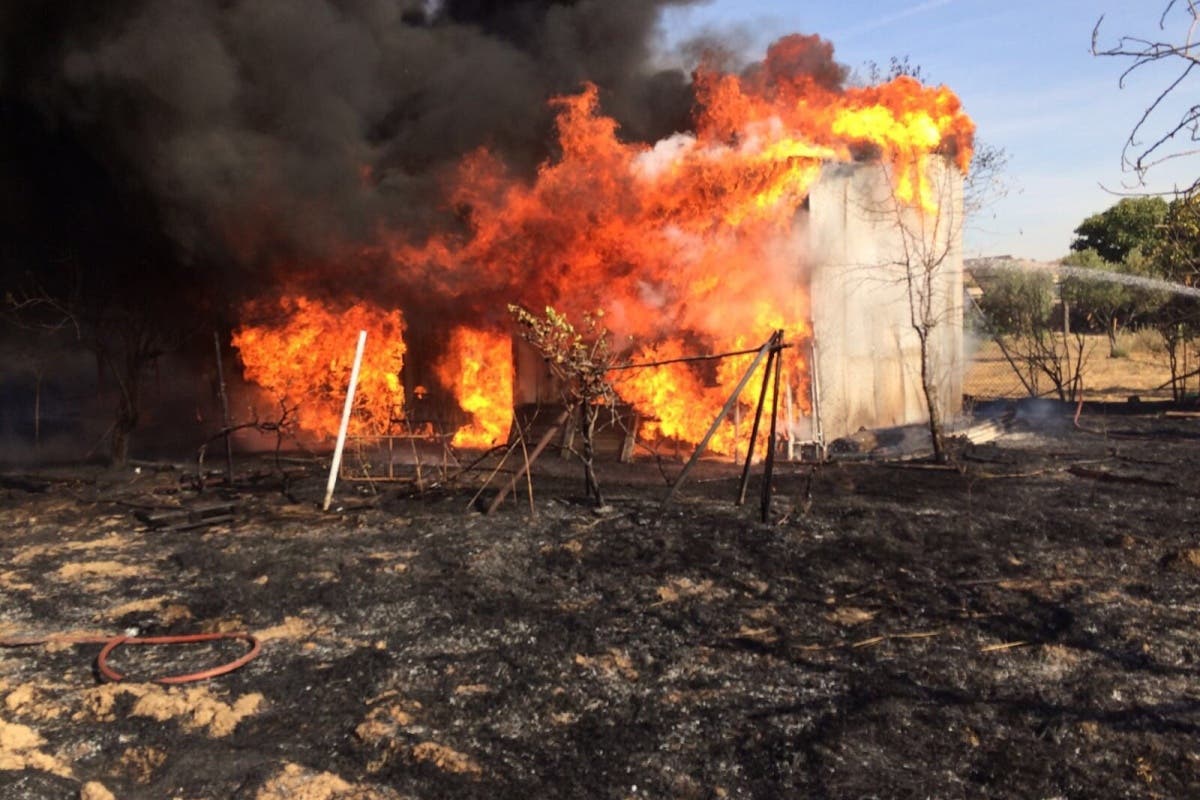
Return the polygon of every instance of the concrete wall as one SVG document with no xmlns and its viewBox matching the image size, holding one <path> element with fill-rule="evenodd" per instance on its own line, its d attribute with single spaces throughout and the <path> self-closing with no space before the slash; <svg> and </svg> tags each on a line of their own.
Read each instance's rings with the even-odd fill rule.
<svg viewBox="0 0 1200 800">
<path fill-rule="evenodd" d="M 810 195 L 809 208 L 798 223 L 809 226 L 812 322 L 816 342 L 821 424 L 827 441 L 866 428 L 879 428 L 922 422 L 928 418 L 921 382 L 920 343 L 912 324 L 908 276 L 928 267 L 934 271 L 932 299 L 936 324 L 932 329 L 930 359 L 943 414 L 949 418 L 961 411 L 963 361 L 962 350 L 962 179 L 956 168 L 938 159 L 931 182 L 940 207 L 935 214 L 897 208 L 890 178 L 879 163 L 827 164 Z"/>
</svg>

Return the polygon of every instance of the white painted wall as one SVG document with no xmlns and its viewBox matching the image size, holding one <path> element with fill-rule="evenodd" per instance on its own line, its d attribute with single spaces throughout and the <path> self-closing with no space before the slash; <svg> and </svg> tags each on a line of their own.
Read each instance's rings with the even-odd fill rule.
<svg viewBox="0 0 1200 800">
<path fill-rule="evenodd" d="M 934 281 L 937 324 L 932 333 L 931 359 L 943 414 L 947 419 L 961 412 L 963 360 L 962 349 L 962 177 L 952 165 L 939 159 L 934 165 L 932 183 L 940 204 L 937 214 L 924 214 L 910 208 L 898 212 L 889 175 L 880 163 L 827 164 L 810 195 L 808 212 L 802 212 L 810 243 L 811 306 L 817 349 L 821 419 L 826 441 L 858 431 L 928 421 L 921 385 L 919 340 L 912 325 L 906 276 L 909 265 L 917 269 L 940 258 Z"/>
</svg>

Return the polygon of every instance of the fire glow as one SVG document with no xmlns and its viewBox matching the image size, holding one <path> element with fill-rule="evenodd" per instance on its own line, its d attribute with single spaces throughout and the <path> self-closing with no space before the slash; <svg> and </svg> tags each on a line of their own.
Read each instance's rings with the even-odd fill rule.
<svg viewBox="0 0 1200 800">
<path fill-rule="evenodd" d="M 302 296 L 282 298 L 277 307 L 256 309 L 256 315 L 269 314 L 282 322 L 242 328 L 234 333 L 233 344 L 242 357 L 246 378 L 260 385 L 287 407 L 302 430 L 324 437 L 336 437 L 339 426 L 339 413 L 328 405 L 346 392 L 352 367 L 355 339 L 359 330 L 369 331 L 375 345 L 366 352 L 360 369 L 358 399 L 350 430 L 357 435 L 381 435 L 403 414 L 404 394 L 399 377 L 405 352 L 403 319 L 398 311 L 380 309 L 361 302 L 338 311 Z"/>
<path fill-rule="evenodd" d="M 460 447 L 491 447 L 507 439 L 512 416 L 513 376 L 512 341 L 507 335 L 461 327 L 454 331 L 445 356 L 437 363 L 437 374 L 443 385 L 451 389 L 462 410 L 471 415 L 472 421 L 456 430 L 452 443 Z"/>
<path fill-rule="evenodd" d="M 446 204 L 461 211 L 458 224 L 417 241 L 401 232 L 390 234 L 386 262 L 412 285 L 443 295 L 469 285 L 469 302 L 499 310 L 514 302 L 536 311 L 549 305 L 575 319 L 601 309 L 615 344 L 634 363 L 757 347 L 779 328 L 794 346 L 810 336 L 803 250 L 795 233 L 796 218 L 824 162 L 874 158 L 890 172 L 898 200 L 933 214 L 937 209 L 926 173 L 932 156 L 947 155 L 965 172 L 970 160 L 974 126 L 952 91 L 902 76 L 882 85 L 841 89 L 795 67 L 812 49 L 830 47 L 816 37 L 790 36 L 775 42 L 759 67 L 739 75 L 697 71 L 695 129 L 649 145 L 622 141 L 615 121 L 601 112 L 601 90 L 589 84 L 576 94 L 555 99 L 559 154 L 541 165 L 533 181 L 514 178 L 500 159 L 485 149 L 466 155 L 446 187 Z M 301 427 L 324 435 L 335 429 L 342 387 L 335 377 L 352 348 L 343 342 L 362 326 L 392 377 L 363 380 L 360 402 L 375 422 L 404 399 L 396 376 L 404 353 L 400 313 L 355 297 L 355 315 L 334 312 L 312 301 L 284 300 L 289 319 L 283 326 L 245 325 L 234 337 L 250 379 L 302 406 Z M 474 421 L 458 431 L 456 445 L 485 446 L 503 441 L 512 420 L 512 365 L 509 327 L 479 320 L 453 331 L 436 366 L 437 377 Z M 747 356 L 700 366 L 684 364 L 623 372 L 613 380 L 620 396 L 649 420 L 649 435 L 696 444 L 750 361 Z M 786 394 L 802 409 L 807 405 L 805 347 L 792 347 L 783 358 Z M 717 452 L 735 452 L 734 432 L 729 425 L 712 445 Z M 288 337 L 305 336 L 299 347 Z"/>
</svg>

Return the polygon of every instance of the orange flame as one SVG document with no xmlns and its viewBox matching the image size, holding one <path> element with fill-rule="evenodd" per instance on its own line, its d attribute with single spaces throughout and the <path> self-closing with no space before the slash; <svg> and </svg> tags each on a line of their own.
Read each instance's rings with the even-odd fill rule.
<svg viewBox="0 0 1200 800">
<path fill-rule="evenodd" d="M 437 377 L 453 391 L 461 408 L 472 416 L 472 422 L 459 428 L 451 442 L 455 447 L 486 448 L 502 444 L 507 438 L 513 417 L 513 374 L 512 341 L 508 335 L 462 327 L 455 330 L 448 344 L 447 352 L 436 366 Z"/>
<path fill-rule="evenodd" d="M 257 303 L 246 310 L 251 316 L 278 315 L 278 319 L 258 325 L 245 325 L 233 333 L 233 345 L 239 350 L 246 378 L 258 384 L 295 411 L 300 429 L 322 436 L 336 437 L 353 362 L 358 330 L 368 331 L 350 430 L 353 435 L 384 434 L 403 410 L 404 394 L 399 378 L 405 352 L 403 319 L 399 311 L 385 311 L 360 302 L 341 311 L 301 296 L 283 298 L 273 310 Z"/>
</svg>

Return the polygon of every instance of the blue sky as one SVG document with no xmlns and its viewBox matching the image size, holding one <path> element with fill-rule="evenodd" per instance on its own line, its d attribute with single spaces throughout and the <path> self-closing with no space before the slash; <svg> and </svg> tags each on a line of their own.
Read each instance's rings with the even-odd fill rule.
<svg viewBox="0 0 1200 800">
<path fill-rule="evenodd" d="M 668 11 L 663 21 L 665 50 L 701 31 L 714 31 L 739 43 L 748 58 L 760 58 L 770 40 L 791 32 L 816 33 L 833 42 L 838 60 L 861 73 L 868 60 L 886 66 L 890 57 L 908 57 L 932 81 L 954 88 L 978 126 L 979 138 L 1008 152 L 1008 194 L 978 216 L 964 234 L 967 256 L 1008 254 L 1049 260 L 1065 254 L 1081 219 L 1118 201 L 1117 192 L 1132 190 L 1135 177 L 1121 169 L 1121 149 L 1148 102 L 1178 73 L 1173 67 L 1135 73 L 1122 90 L 1118 84 L 1127 63 L 1115 58 L 1095 58 L 1090 51 L 1093 26 L 1103 14 L 1100 45 L 1113 44 L 1120 33 L 1162 38 L 1157 24 L 1166 0 L 871 0 L 808 3 L 783 0 L 713 0 Z M 1163 164 L 1150 173 L 1149 190 L 1164 191 L 1190 183 L 1200 171 L 1200 156 Z"/>
</svg>

